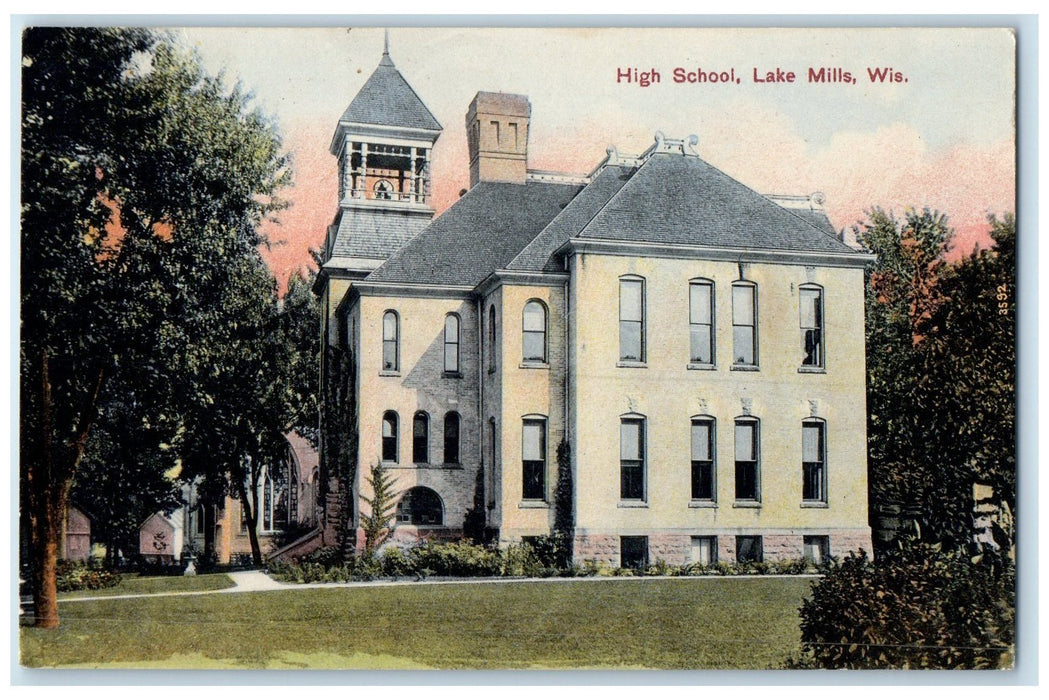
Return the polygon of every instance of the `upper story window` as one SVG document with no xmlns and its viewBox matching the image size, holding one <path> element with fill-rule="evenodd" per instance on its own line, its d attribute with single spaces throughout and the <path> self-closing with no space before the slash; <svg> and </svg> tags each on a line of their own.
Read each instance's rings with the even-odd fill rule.
<svg viewBox="0 0 1049 700">
<path fill-rule="evenodd" d="M 716 500 L 715 439 L 715 421 L 712 417 L 700 416 L 692 419 L 691 424 L 691 499 L 711 501 Z"/>
<path fill-rule="evenodd" d="M 456 411 L 446 413 L 444 420 L 444 462 L 447 464 L 458 464 L 460 460 L 460 416 Z"/>
<path fill-rule="evenodd" d="M 824 367 L 823 297 L 823 293 L 820 287 L 813 285 L 801 287 L 799 291 L 800 307 L 800 322 L 802 349 L 803 354 L 802 367 Z"/>
<path fill-rule="evenodd" d="M 396 412 L 392 411 L 388 411 L 383 414 L 382 427 L 382 461 L 387 462 L 398 462 L 398 416 Z"/>
<path fill-rule="evenodd" d="M 620 360 L 631 362 L 645 362 L 645 319 L 644 278 L 629 277 L 620 279 L 620 311 L 619 327 L 620 349 Z"/>
<path fill-rule="evenodd" d="M 496 367 L 497 350 L 496 345 L 497 332 L 496 325 L 496 311 L 494 305 L 489 307 L 488 324 L 489 348 L 489 372 L 494 372 Z"/>
<path fill-rule="evenodd" d="M 732 284 L 733 351 L 733 364 L 741 366 L 756 366 L 758 357 L 757 350 L 757 288 L 753 283 L 741 281 Z"/>
<path fill-rule="evenodd" d="M 813 419 L 802 423 L 802 453 L 803 501 L 825 503 L 827 499 L 827 481 L 825 451 L 825 422 Z"/>
<path fill-rule="evenodd" d="M 460 319 L 457 314 L 451 313 L 446 316 L 444 334 L 444 371 L 448 373 L 456 373 L 460 371 L 460 356 L 459 352 L 460 340 Z"/>
<path fill-rule="evenodd" d="M 546 470 L 546 420 L 542 418 L 527 418 L 523 420 L 522 441 L 522 497 L 526 500 L 544 500 L 546 496 L 545 474 Z"/>
<path fill-rule="evenodd" d="M 539 300 L 531 300 L 525 304 L 523 312 L 523 334 L 522 338 L 523 356 L 523 362 L 547 362 L 547 318 L 546 307 Z"/>
<path fill-rule="evenodd" d="M 424 464 L 429 462 L 428 449 L 428 416 L 425 412 L 419 411 L 414 415 L 413 422 L 413 437 L 412 446 L 413 462 L 420 464 Z"/>
<path fill-rule="evenodd" d="M 385 311 L 383 318 L 383 340 L 382 367 L 384 371 L 392 371 L 394 372 L 399 370 L 399 319 L 397 313 L 393 311 Z"/>
<path fill-rule="evenodd" d="M 645 494 L 645 446 L 644 442 L 645 424 L 643 417 L 623 417 L 621 421 L 621 500 L 644 500 Z"/>
<path fill-rule="evenodd" d="M 736 501 L 760 501 L 760 459 L 759 424 L 758 419 L 748 418 L 735 419 L 735 497 Z"/>
<path fill-rule="evenodd" d="M 695 280 L 690 282 L 690 363 L 714 365 L 714 289 L 713 282 L 706 280 Z"/>
</svg>

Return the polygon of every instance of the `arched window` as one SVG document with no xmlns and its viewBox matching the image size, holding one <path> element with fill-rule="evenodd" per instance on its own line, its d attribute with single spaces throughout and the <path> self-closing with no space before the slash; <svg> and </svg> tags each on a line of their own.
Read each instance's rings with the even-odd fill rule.
<svg viewBox="0 0 1049 700">
<path fill-rule="evenodd" d="M 460 460 L 459 454 L 460 448 L 460 417 L 458 413 L 453 411 L 446 414 L 444 420 L 444 462 L 447 464 L 458 464 Z"/>
<path fill-rule="evenodd" d="M 696 416 L 691 419 L 691 500 L 716 501 L 715 418 L 708 416 Z"/>
<path fill-rule="evenodd" d="M 690 362 L 697 364 L 714 365 L 714 285 L 712 281 L 704 279 L 691 280 L 689 284 L 690 300 Z"/>
<path fill-rule="evenodd" d="M 546 418 L 541 416 L 530 416 L 523 419 L 522 442 L 522 496 L 524 500 L 546 500 Z"/>
<path fill-rule="evenodd" d="M 539 300 L 531 300 L 525 304 L 523 312 L 523 336 L 522 340 L 523 352 L 523 362 L 547 362 L 547 345 L 546 341 L 547 329 L 547 318 L 546 307 Z"/>
<path fill-rule="evenodd" d="M 733 357 L 734 365 L 751 367 L 758 365 L 757 304 L 757 287 L 753 283 L 745 281 L 739 281 L 732 284 Z"/>
<path fill-rule="evenodd" d="M 384 371 L 392 371 L 394 372 L 399 370 L 399 321 L 397 313 L 393 311 L 385 311 L 383 318 L 383 328 L 382 367 Z"/>
<path fill-rule="evenodd" d="M 425 412 L 419 411 L 414 415 L 413 424 L 413 462 L 418 463 L 426 463 L 429 461 L 428 456 L 428 416 Z"/>
<path fill-rule="evenodd" d="M 645 497 L 645 418 L 637 414 L 630 414 L 622 417 L 620 434 L 621 440 L 621 499 L 643 501 Z"/>
<path fill-rule="evenodd" d="M 824 366 L 823 299 L 822 288 L 816 285 L 804 285 L 799 289 L 800 311 L 800 324 L 802 351 L 802 367 L 820 368 Z"/>
<path fill-rule="evenodd" d="M 619 325 L 620 357 L 621 361 L 641 363 L 645 361 L 645 279 L 638 277 L 620 278 L 619 301 Z"/>
<path fill-rule="evenodd" d="M 401 498 L 396 509 L 397 523 L 415 525 L 443 525 L 443 506 L 439 495 L 431 489 L 424 487 L 414 487 L 407 490 Z"/>
<path fill-rule="evenodd" d="M 497 354 L 496 343 L 496 312 L 493 304 L 489 310 L 488 328 L 489 342 L 489 372 L 495 371 Z"/>
<path fill-rule="evenodd" d="M 457 314 L 451 313 L 446 316 L 444 335 L 444 371 L 448 373 L 458 373 L 460 370 L 459 349 L 460 339 L 460 319 Z"/>
<path fill-rule="evenodd" d="M 392 411 L 388 411 L 383 414 L 382 427 L 382 461 L 387 462 L 398 462 L 398 417 L 396 412 Z"/>
</svg>

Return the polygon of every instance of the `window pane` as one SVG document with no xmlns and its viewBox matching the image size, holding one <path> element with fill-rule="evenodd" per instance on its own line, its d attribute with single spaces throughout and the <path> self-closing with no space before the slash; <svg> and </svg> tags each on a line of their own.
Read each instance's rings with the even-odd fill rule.
<svg viewBox="0 0 1049 700">
<path fill-rule="evenodd" d="M 639 422 L 633 421 L 625 421 L 621 423 L 621 459 L 626 460 L 641 460 L 641 426 Z"/>
<path fill-rule="evenodd" d="M 754 364 L 754 329 L 750 326 L 733 326 L 734 362 L 738 364 Z"/>
<path fill-rule="evenodd" d="M 530 461 L 535 460 L 540 461 L 545 459 L 545 451 L 543 429 L 543 424 L 538 422 L 526 421 L 523 427 L 523 459 Z"/>
<path fill-rule="evenodd" d="M 733 285 L 733 324 L 740 325 L 752 325 L 754 321 L 754 287 L 749 286 Z"/>
<path fill-rule="evenodd" d="M 694 461 L 692 463 L 692 489 L 691 498 L 699 500 L 714 500 L 713 467 L 713 462 L 709 461 Z"/>
<path fill-rule="evenodd" d="M 822 461 L 822 426 L 817 424 L 807 424 L 803 426 L 802 438 L 803 458 L 803 462 L 818 462 Z"/>
<path fill-rule="evenodd" d="M 708 460 L 712 459 L 710 447 L 711 426 L 709 422 L 705 421 L 692 422 L 692 460 Z"/>
<path fill-rule="evenodd" d="M 447 463 L 459 463 L 459 414 L 452 412 L 445 415 L 444 430 L 444 461 Z"/>
<path fill-rule="evenodd" d="M 413 424 L 413 461 L 422 463 L 428 461 L 428 418 L 423 414 L 418 414 L 414 417 Z"/>
<path fill-rule="evenodd" d="M 638 280 L 622 280 L 620 283 L 620 320 L 643 321 L 642 310 L 642 283 Z"/>
<path fill-rule="evenodd" d="M 527 361 L 545 361 L 545 338 L 544 333 L 525 331 L 523 335 L 523 359 Z"/>
<path fill-rule="evenodd" d="M 457 372 L 459 369 L 458 348 L 458 344 L 446 344 L 445 349 L 445 363 L 444 370 L 448 372 Z"/>
<path fill-rule="evenodd" d="M 642 361 L 641 344 L 642 326 L 640 322 L 626 321 L 620 321 L 620 355 L 621 359 L 638 361 Z"/>
<path fill-rule="evenodd" d="M 814 328 L 820 325 L 819 303 L 820 292 L 818 290 L 806 289 L 802 289 L 800 293 L 801 319 L 801 326 L 804 328 Z"/>
<path fill-rule="evenodd" d="M 756 460 L 754 445 L 754 424 L 747 422 L 745 423 L 735 423 L 735 459 L 738 461 L 752 461 Z"/>
<path fill-rule="evenodd" d="M 523 327 L 525 331 L 545 331 L 545 315 L 543 306 L 537 302 L 529 302 L 524 309 Z"/>
<path fill-rule="evenodd" d="M 458 317 L 452 315 L 446 316 L 445 337 L 446 342 L 457 343 L 459 334 L 458 325 L 459 327 Z"/>
<path fill-rule="evenodd" d="M 711 324 L 711 286 L 707 284 L 701 284 L 695 283 L 690 285 L 690 322 L 696 324 Z"/>
<path fill-rule="evenodd" d="M 386 313 L 383 318 L 383 340 L 396 340 L 396 324 L 397 326 L 396 316 L 392 313 Z"/>
<path fill-rule="evenodd" d="M 712 363 L 711 325 L 692 325 L 690 334 L 691 340 L 691 361 L 699 363 Z"/>
</svg>

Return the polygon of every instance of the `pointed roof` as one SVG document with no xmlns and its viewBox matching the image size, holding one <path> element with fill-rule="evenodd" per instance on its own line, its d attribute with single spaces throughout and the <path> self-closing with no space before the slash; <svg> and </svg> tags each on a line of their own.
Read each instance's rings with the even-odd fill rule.
<svg viewBox="0 0 1049 700">
<path fill-rule="evenodd" d="M 653 152 L 629 180 L 577 234 L 580 239 L 604 239 L 737 249 L 744 248 L 822 253 L 853 254 L 857 252 L 810 218 L 799 216 L 732 178 L 698 157 Z"/>
<path fill-rule="evenodd" d="M 378 66 L 351 102 L 340 119 L 340 123 L 353 123 L 439 131 L 443 128 L 397 69 L 389 55 L 388 44 Z"/>
</svg>

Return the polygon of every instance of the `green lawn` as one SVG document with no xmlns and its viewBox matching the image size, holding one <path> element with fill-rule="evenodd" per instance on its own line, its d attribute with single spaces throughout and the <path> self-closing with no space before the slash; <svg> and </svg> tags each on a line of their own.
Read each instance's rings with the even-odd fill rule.
<svg viewBox="0 0 1049 700">
<path fill-rule="evenodd" d="M 218 590 L 233 587 L 233 581 L 225 574 L 211 574 L 195 576 L 164 576 L 142 577 L 132 574 L 123 576 L 121 582 L 110 588 L 59 593 L 60 600 L 102 596 L 114 596 L 134 594 L 145 594 L 173 592 Z"/>
<path fill-rule="evenodd" d="M 774 667 L 799 648 L 798 608 L 810 588 L 810 578 L 708 578 L 476 583 L 359 588 L 306 589 L 238 594 L 60 603 L 61 627 L 55 631 L 21 629 L 22 664 L 29 666 L 200 668 L 439 668 L 446 669 L 551 668 L 756 669 Z"/>
</svg>

